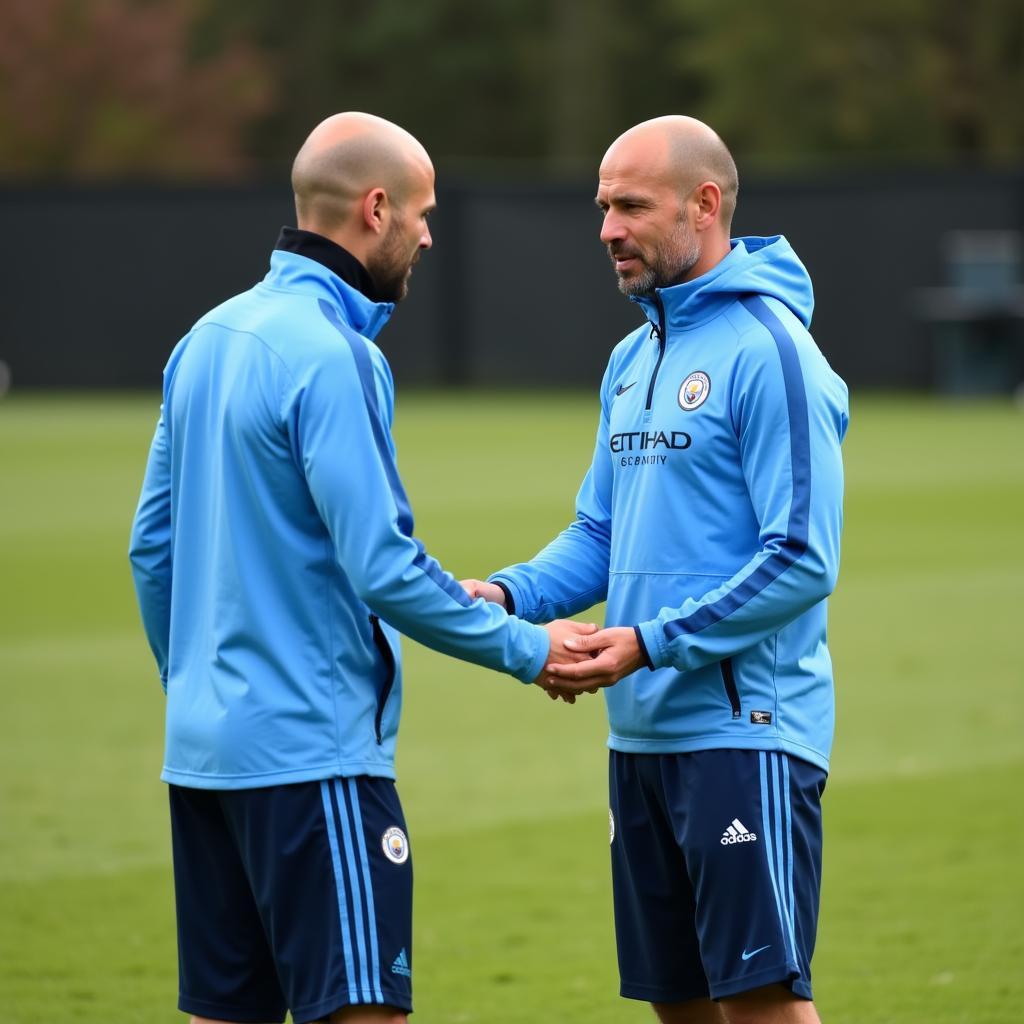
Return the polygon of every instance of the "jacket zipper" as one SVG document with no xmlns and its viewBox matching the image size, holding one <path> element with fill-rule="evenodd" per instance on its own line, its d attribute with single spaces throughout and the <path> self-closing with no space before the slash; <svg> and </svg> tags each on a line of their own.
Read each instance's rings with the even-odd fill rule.
<svg viewBox="0 0 1024 1024">
<path fill-rule="evenodd" d="M 659 354 L 650 380 L 645 409 L 646 413 L 651 411 L 655 384 L 664 357 L 666 345 L 666 338 L 664 308 L 661 298 L 656 293 L 655 298 L 658 311 L 658 325 L 652 324 L 652 331 L 657 336 L 659 343 Z"/>
<path fill-rule="evenodd" d="M 723 678 L 724 687 L 732 709 L 732 719 L 738 719 L 741 715 L 741 706 L 733 669 L 732 658 L 725 658 L 720 663 L 721 671 Z"/>
<path fill-rule="evenodd" d="M 375 719 L 375 732 L 378 745 L 382 744 L 382 720 L 386 704 L 394 685 L 396 670 L 396 663 L 393 651 L 381 626 L 378 615 L 370 613 L 369 618 L 373 634 L 374 643 L 383 659 L 385 667 L 385 680 L 379 697 L 377 711 Z"/>
</svg>

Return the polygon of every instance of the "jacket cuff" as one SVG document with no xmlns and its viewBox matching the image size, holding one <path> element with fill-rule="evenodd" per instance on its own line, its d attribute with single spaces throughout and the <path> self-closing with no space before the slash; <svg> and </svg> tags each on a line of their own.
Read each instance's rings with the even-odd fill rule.
<svg viewBox="0 0 1024 1024">
<path fill-rule="evenodd" d="M 544 627 L 527 623 L 519 618 L 513 621 L 524 630 L 532 633 L 535 646 L 532 660 L 521 674 L 517 673 L 515 677 L 524 684 L 531 684 L 535 678 L 540 675 L 547 663 L 550 650 L 550 636 Z"/>
<path fill-rule="evenodd" d="M 502 573 L 495 573 L 488 577 L 487 581 L 500 587 L 506 595 L 507 606 L 506 610 L 510 615 L 514 614 L 526 621 L 530 621 L 528 613 L 528 603 L 521 589 L 511 577 Z"/>
<path fill-rule="evenodd" d="M 515 599 L 511 591 L 507 585 L 499 580 L 493 580 L 494 584 L 503 592 L 505 603 L 505 610 L 510 615 L 516 615 Z"/>
<path fill-rule="evenodd" d="M 670 656 L 662 625 L 658 618 L 641 623 L 635 627 L 650 668 L 655 669 L 664 667 L 670 663 Z"/>
<path fill-rule="evenodd" d="M 633 627 L 635 632 L 642 657 L 647 669 L 654 670 L 655 667 L 649 653 L 640 627 L 638 625 Z"/>
</svg>

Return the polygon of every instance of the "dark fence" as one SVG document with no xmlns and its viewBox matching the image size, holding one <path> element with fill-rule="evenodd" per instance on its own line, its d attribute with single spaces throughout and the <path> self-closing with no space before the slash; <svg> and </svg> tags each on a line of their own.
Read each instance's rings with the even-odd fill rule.
<svg viewBox="0 0 1024 1024">
<path fill-rule="evenodd" d="M 173 344 L 206 309 L 261 277 L 280 224 L 293 223 L 288 186 L 222 189 L 98 188 L 0 190 L 4 235 L 0 353 L 16 388 L 154 387 Z M 565 185 L 441 184 L 433 227 L 435 247 L 415 268 L 410 295 L 380 339 L 400 384 L 591 388 L 599 381 L 611 346 L 640 321 L 636 307 L 620 296 L 598 235 L 600 216 L 593 204 L 594 182 Z M 921 289 L 949 284 L 942 243 L 951 231 L 1024 231 L 1024 172 L 932 171 L 780 181 L 744 180 L 734 234 L 786 234 L 810 270 L 816 288 L 815 337 L 833 365 L 853 387 L 927 388 L 936 382 L 934 327 L 924 323 L 915 300 Z"/>
</svg>

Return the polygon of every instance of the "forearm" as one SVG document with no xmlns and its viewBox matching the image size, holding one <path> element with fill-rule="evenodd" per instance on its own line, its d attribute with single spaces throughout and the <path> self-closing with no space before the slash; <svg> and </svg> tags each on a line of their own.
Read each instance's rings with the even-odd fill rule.
<svg viewBox="0 0 1024 1024">
<path fill-rule="evenodd" d="M 138 567 L 133 563 L 133 576 L 138 604 L 146 637 L 156 661 L 161 682 L 165 690 L 167 685 L 169 645 L 171 596 L 170 577 L 159 578 Z"/>
<path fill-rule="evenodd" d="M 786 543 L 769 545 L 728 581 L 700 598 L 686 601 L 679 608 L 665 608 L 653 619 L 639 624 L 638 628 L 653 667 L 673 666 L 680 671 L 690 671 L 738 654 L 776 633 L 829 595 L 834 587 L 838 570 L 838 541 L 831 547 L 821 544 L 801 549 Z"/>
<path fill-rule="evenodd" d="M 497 671 L 507 672 L 524 682 L 531 682 L 543 667 L 548 651 L 548 635 L 540 628 L 511 616 L 494 604 L 469 598 L 461 586 L 418 546 L 413 540 L 415 554 L 404 552 L 390 563 L 392 569 L 373 573 L 371 582 L 362 583 L 360 596 L 373 610 L 398 630 L 434 650 Z"/>
<path fill-rule="evenodd" d="M 544 622 L 578 613 L 603 600 L 607 595 L 610 539 L 604 530 L 583 518 L 579 518 L 530 561 L 507 567 L 491 575 L 489 581 L 502 585 L 514 601 L 514 613 L 532 622 Z"/>
<path fill-rule="evenodd" d="M 162 410 L 151 445 L 143 486 L 133 522 L 129 546 L 129 555 L 136 593 L 146 636 L 156 659 L 162 684 L 167 687 L 172 568 L 171 545 L 171 512 L 169 456 L 164 418 Z"/>
</svg>

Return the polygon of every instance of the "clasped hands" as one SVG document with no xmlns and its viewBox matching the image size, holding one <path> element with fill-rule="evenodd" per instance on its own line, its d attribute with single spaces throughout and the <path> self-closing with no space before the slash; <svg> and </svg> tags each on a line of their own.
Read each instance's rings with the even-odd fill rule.
<svg viewBox="0 0 1024 1024">
<path fill-rule="evenodd" d="M 573 703 L 579 693 L 596 693 L 598 689 L 612 685 L 642 665 L 643 658 L 635 632 L 631 627 L 613 627 L 600 629 L 594 624 L 562 619 L 546 624 L 550 645 L 548 662 L 533 683 L 545 690 L 552 699 Z M 496 584 L 467 578 L 460 582 L 470 597 L 484 599 L 505 608 L 505 593 Z"/>
</svg>

